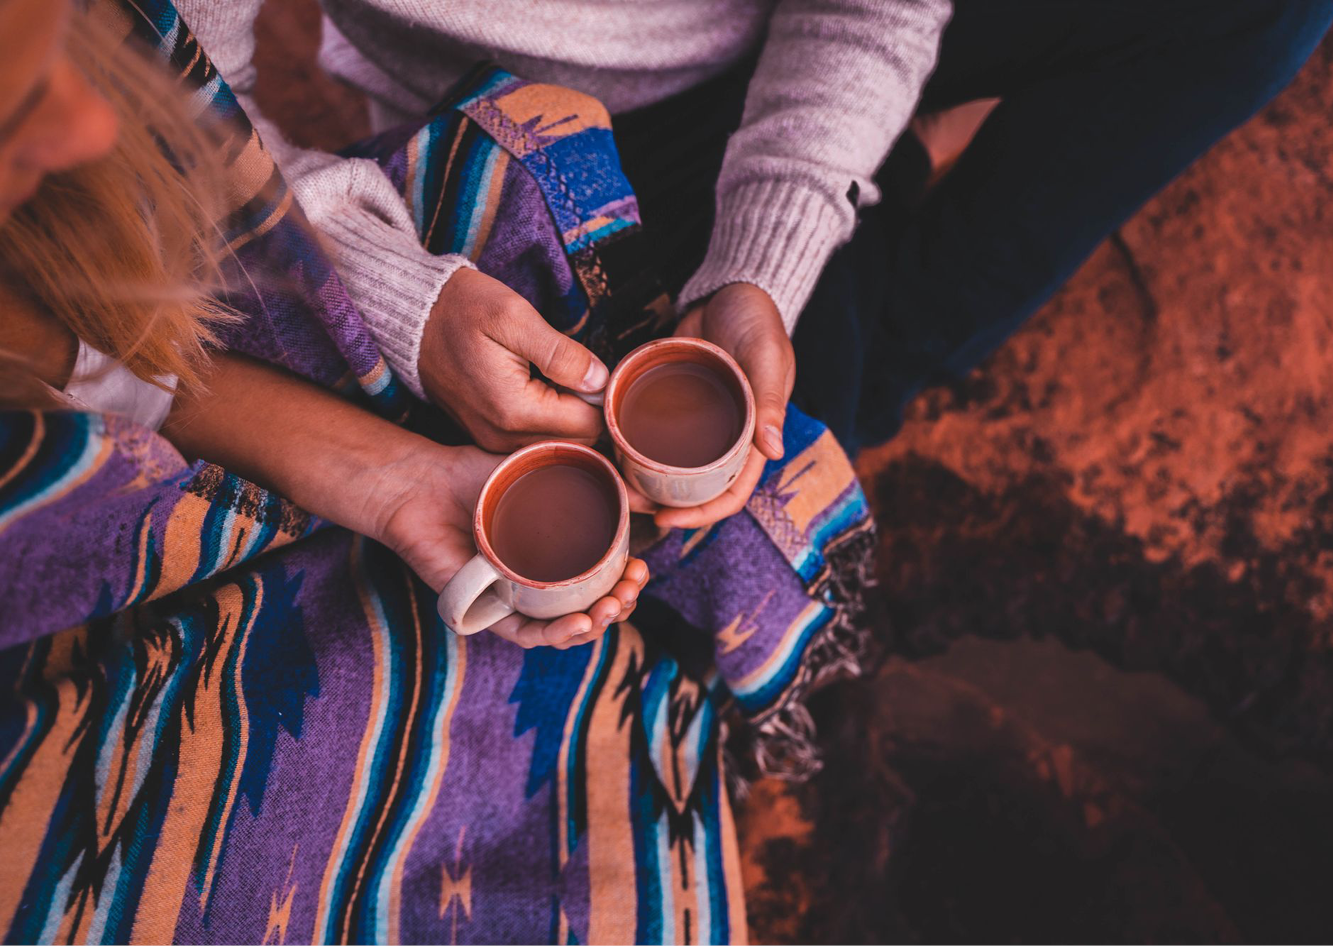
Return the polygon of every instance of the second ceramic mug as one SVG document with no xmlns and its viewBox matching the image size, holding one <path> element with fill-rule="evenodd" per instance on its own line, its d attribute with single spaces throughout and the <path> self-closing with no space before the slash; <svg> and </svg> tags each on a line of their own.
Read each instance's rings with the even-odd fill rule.
<svg viewBox="0 0 1333 948">
<path fill-rule="evenodd" d="M 610 461 L 592 449 L 571 442 L 547 441 L 527 446 L 510 455 L 496 467 L 482 487 L 474 513 L 473 534 L 478 552 L 446 585 L 438 600 L 439 615 L 458 634 L 470 635 L 483 630 L 515 612 L 537 619 L 549 619 L 584 611 L 610 592 L 625 570 L 629 546 L 629 504 L 624 483 Z M 569 579 L 551 582 L 533 581 L 514 572 L 497 557 L 489 536 L 498 503 L 505 491 L 525 474 L 548 465 L 572 465 L 595 475 L 618 504 L 618 524 L 609 548 L 591 568 Z"/>
<path fill-rule="evenodd" d="M 670 337 L 646 343 L 624 357 L 611 375 L 602 399 L 607 427 L 613 443 L 619 467 L 626 481 L 649 499 L 664 506 L 691 507 L 705 503 L 721 495 L 739 475 L 747 460 L 756 425 L 755 403 L 752 391 L 744 372 L 731 356 L 718 346 L 701 339 L 690 337 Z M 625 396 L 633 382 L 654 367 L 673 362 L 691 362 L 711 370 L 728 388 L 743 408 L 744 415 L 740 435 L 724 454 L 706 465 L 690 468 L 672 466 L 652 459 L 635 449 L 627 440 L 619 422 L 619 415 Z"/>
</svg>

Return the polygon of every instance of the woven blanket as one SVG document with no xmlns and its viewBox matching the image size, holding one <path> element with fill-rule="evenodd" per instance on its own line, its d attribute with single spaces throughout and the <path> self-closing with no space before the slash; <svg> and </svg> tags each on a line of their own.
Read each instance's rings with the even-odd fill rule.
<svg viewBox="0 0 1333 948">
<path fill-rule="evenodd" d="M 0 931 L 9 942 L 146 942 L 725 943 L 745 940 L 743 896 L 728 794 L 724 720 L 745 737 L 762 769 L 798 774 L 813 766 L 802 699 L 819 682 L 855 670 L 862 635 L 857 621 L 874 528 L 850 464 L 821 424 L 791 410 L 783 463 L 770 463 L 746 511 L 703 531 L 671 531 L 645 554 L 654 575 L 633 618 L 583 648 L 525 650 L 487 633 L 459 638 L 437 618 L 434 595 L 390 552 L 208 462 L 188 463 L 160 436 L 115 417 L 73 412 L 0 412 Z M 525 296 L 547 319 L 612 361 L 640 341 L 670 331 L 671 310 L 652 276 L 633 193 L 619 168 L 607 113 L 594 99 L 486 67 L 472 74 L 421 126 L 389 132 L 348 152 L 379 163 L 408 200 L 427 249 L 462 254 Z M 200 112 L 223 120 L 235 208 L 226 233 L 246 278 L 227 300 L 247 317 L 225 342 L 343 393 L 384 416 L 423 431 L 449 431 L 441 412 L 417 402 L 395 378 L 257 136 L 184 23 L 164 0 L 103 0 L 99 8 L 155 48 L 195 91 Z"/>
</svg>

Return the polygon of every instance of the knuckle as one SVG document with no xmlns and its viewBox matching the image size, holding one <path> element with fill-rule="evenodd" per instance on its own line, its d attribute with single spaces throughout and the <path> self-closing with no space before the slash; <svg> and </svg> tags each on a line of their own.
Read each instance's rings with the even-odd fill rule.
<svg viewBox="0 0 1333 948">
<path fill-rule="evenodd" d="M 517 431 L 522 420 L 521 416 L 522 412 L 517 406 L 509 402 L 500 402 L 492 410 L 492 423 L 503 432 Z"/>
<path fill-rule="evenodd" d="M 489 300 L 485 312 L 485 321 L 493 334 L 502 333 L 512 331 L 521 323 L 526 302 L 514 294 L 504 294 L 496 296 Z"/>
<path fill-rule="evenodd" d="M 583 351 L 573 342 L 562 336 L 555 335 L 548 346 L 547 363 L 548 375 L 566 377 L 581 376 L 586 369 L 587 360 Z"/>
<path fill-rule="evenodd" d="M 517 433 L 541 430 L 530 406 L 519 403 L 510 403 L 503 408 L 503 426 L 507 432 Z"/>
</svg>

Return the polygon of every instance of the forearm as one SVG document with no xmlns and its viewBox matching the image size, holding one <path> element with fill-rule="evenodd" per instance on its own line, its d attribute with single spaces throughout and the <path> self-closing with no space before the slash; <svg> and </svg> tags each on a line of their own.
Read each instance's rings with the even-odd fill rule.
<svg viewBox="0 0 1333 948">
<path fill-rule="evenodd" d="M 160 432 L 188 457 L 206 459 L 278 493 L 310 512 L 364 534 L 376 536 L 383 528 L 381 512 L 394 489 L 386 475 L 415 449 L 434 447 L 431 443 L 323 389 L 276 368 L 225 352 L 215 356 L 204 394 L 181 392 Z"/>
<path fill-rule="evenodd" d="M 761 57 L 751 80 L 741 126 L 730 140 L 718 184 L 716 221 L 706 261 L 681 294 L 686 305 L 731 282 L 749 282 L 764 288 L 777 303 L 789 332 L 831 252 L 852 234 L 857 208 L 879 200 L 873 176 L 910 118 L 937 55 L 940 35 L 950 12 L 949 0 L 781 0 L 775 10 Z"/>
</svg>

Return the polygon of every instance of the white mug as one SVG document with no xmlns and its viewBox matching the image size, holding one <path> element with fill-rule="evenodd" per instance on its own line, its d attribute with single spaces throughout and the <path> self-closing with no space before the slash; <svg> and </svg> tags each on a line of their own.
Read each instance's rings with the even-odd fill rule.
<svg viewBox="0 0 1333 948">
<path fill-rule="evenodd" d="M 594 450 L 571 442 L 547 441 L 527 446 L 511 454 L 491 473 L 480 492 L 473 519 L 474 541 L 479 552 L 447 583 L 438 600 L 438 613 L 448 626 L 459 634 L 470 635 L 488 628 L 514 612 L 538 619 L 550 619 L 584 611 L 610 592 L 624 572 L 629 552 L 629 504 L 625 485 L 612 463 Z M 555 464 L 579 466 L 602 480 L 603 484 L 614 491 L 618 504 L 618 524 L 610 547 L 592 567 L 571 579 L 552 582 L 531 581 L 508 568 L 496 555 L 488 535 L 499 499 L 518 478 L 532 470 Z"/>
<path fill-rule="evenodd" d="M 627 482 L 647 498 L 661 505 L 673 507 L 694 507 L 719 497 L 739 475 L 747 460 L 756 426 L 756 413 L 753 393 L 744 372 L 729 354 L 719 347 L 704 340 L 690 337 L 670 337 L 649 342 L 632 351 L 619 362 L 609 380 L 603 398 L 606 424 L 613 443 L 619 468 Z M 708 464 L 693 468 L 676 467 L 653 460 L 635 449 L 627 440 L 620 426 L 618 416 L 630 385 L 649 369 L 671 362 L 693 362 L 714 370 L 744 405 L 744 420 L 740 435 L 722 456 Z"/>
</svg>

